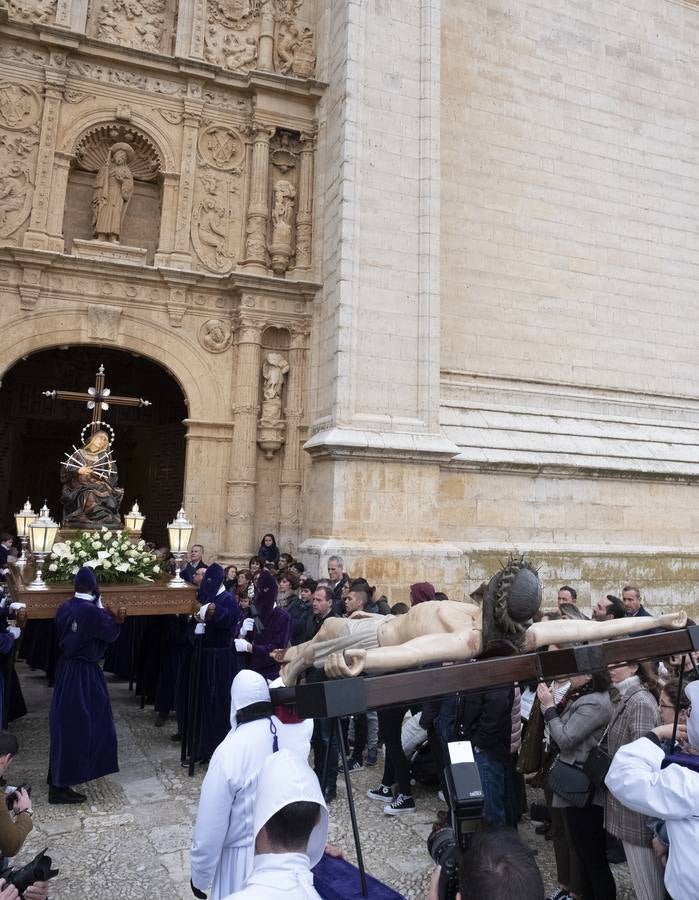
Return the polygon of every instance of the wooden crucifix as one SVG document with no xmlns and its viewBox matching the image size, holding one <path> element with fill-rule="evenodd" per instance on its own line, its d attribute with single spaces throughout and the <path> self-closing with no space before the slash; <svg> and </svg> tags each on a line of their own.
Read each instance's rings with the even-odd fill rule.
<svg viewBox="0 0 699 900">
<path fill-rule="evenodd" d="M 110 389 L 105 387 L 105 375 L 104 366 L 100 365 L 96 375 L 95 387 L 88 387 L 87 392 L 81 392 L 58 390 L 48 390 L 41 393 L 48 398 L 71 401 L 86 402 L 87 408 L 92 411 L 91 430 L 89 434 L 93 435 L 98 431 L 101 424 L 101 413 L 108 410 L 110 405 L 117 405 L 141 408 L 151 406 L 151 402 L 140 398 L 136 398 L 117 395 L 112 395 Z"/>
</svg>

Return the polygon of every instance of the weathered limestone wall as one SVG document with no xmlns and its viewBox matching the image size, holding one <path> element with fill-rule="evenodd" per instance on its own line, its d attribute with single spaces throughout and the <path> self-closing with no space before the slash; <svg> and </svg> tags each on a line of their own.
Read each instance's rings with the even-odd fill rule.
<svg viewBox="0 0 699 900">
<path fill-rule="evenodd" d="M 671 0 L 606 0 L 583 4 L 536 0 L 515 4 L 498 0 L 486 4 L 444 0 L 442 7 L 442 428 L 461 451 L 443 470 L 440 510 L 442 535 L 467 552 L 467 582 L 474 585 L 514 544 L 546 561 L 550 587 L 563 580 L 605 593 L 628 579 L 649 585 L 649 604 L 696 599 L 693 587 L 699 562 L 696 533 L 699 422 L 696 305 L 699 276 L 697 132 L 699 5 Z"/>
</svg>

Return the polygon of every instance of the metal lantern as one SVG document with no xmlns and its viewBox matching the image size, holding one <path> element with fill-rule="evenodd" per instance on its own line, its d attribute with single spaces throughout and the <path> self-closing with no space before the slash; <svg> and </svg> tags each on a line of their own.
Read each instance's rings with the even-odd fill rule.
<svg viewBox="0 0 699 900">
<path fill-rule="evenodd" d="M 37 561 L 37 570 L 35 580 L 26 588 L 30 590 L 46 590 L 46 585 L 42 576 L 44 561 L 51 552 L 60 526 L 51 518 L 48 507 L 44 504 L 40 511 L 39 516 L 28 525 L 32 553 Z"/>
<path fill-rule="evenodd" d="M 145 516 L 140 511 L 138 503 L 134 502 L 132 509 L 124 516 L 125 528 L 129 531 L 140 535 L 145 521 Z"/>
<path fill-rule="evenodd" d="M 23 508 L 14 515 L 17 533 L 21 543 L 21 554 L 16 563 L 18 567 L 23 568 L 27 560 L 28 532 L 29 524 L 37 518 L 37 514 L 32 508 L 28 497 Z"/>
<path fill-rule="evenodd" d="M 193 525 L 188 521 L 183 507 L 181 507 L 175 519 L 167 525 L 168 535 L 170 548 L 175 558 L 176 564 L 176 570 L 175 574 L 168 584 L 171 587 L 181 587 L 186 584 L 180 573 L 185 556 L 193 530 Z"/>
</svg>

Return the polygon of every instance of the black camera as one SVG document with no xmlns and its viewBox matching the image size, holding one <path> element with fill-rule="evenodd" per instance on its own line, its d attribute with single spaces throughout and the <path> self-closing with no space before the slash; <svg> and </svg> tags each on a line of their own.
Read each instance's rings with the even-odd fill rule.
<svg viewBox="0 0 699 900">
<path fill-rule="evenodd" d="M 436 828 L 429 837 L 427 847 L 434 862 L 441 867 L 438 889 L 438 900 L 454 900 L 459 889 L 458 880 L 458 871 L 461 855 L 468 850 L 472 834 L 479 829 L 482 820 L 483 806 L 483 792 L 480 778 L 470 742 L 466 741 L 455 741 L 448 744 L 448 759 L 445 771 L 448 804 L 451 812 L 451 827 Z"/>
<path fill-rule="evenodd" d="M 14 885 L 21 895 L 29 887 L 37 882 L 46 882 L 59 874 L 59 869 L 51 869 L 52 861 L 46 854 L 46 849 L 40 852 L 26 865 L 18 869 L 10 866 L 0 872 L 0 878 L 5 879 L 6 885 Z"/>
<path fill-rule="evenodd" d="M 27 794 L 31 797 L 31 785 L 25 782 L 17 787 L 7 788 L 5 790 L 5 799 L 8 810 L 12 811 L 15 803 L 19 798 L 19 790 L 26 790 Z"/>
</svg>

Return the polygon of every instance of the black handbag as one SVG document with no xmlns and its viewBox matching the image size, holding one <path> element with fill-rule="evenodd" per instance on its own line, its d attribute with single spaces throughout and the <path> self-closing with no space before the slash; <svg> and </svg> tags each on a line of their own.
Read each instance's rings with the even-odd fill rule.
<svg viewBox="0 0 699 900">
<path fill-rule="evenodd" d="M 590 779 L 583 771 L 581 767 L 563 762 L 557 758 L 548 774 L 546 785 L 550 790 L 561 798 L 569 805 L 579 808 L 588 807 L 592 802 L 595 791 L 595 786 Z"/>
<path fill-rule="evenodd" d="M 585 762 L 582 770 L 596 788 L 604 786 L 605 779 L 611 765 L 612 759 L 609 754 L 598 745 L 591 749 Z"/>
</svg>

